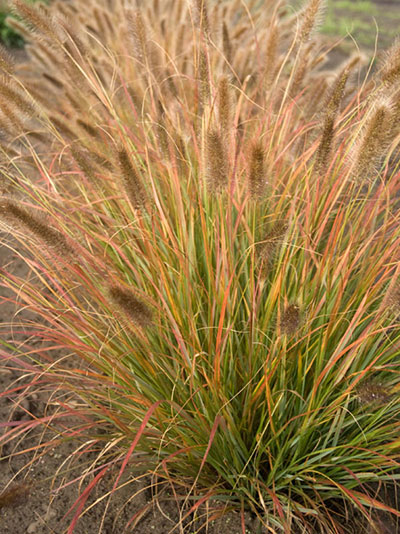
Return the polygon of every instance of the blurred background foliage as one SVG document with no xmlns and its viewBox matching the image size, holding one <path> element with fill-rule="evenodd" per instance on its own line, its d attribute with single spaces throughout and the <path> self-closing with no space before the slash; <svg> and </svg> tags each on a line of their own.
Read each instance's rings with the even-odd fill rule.
<svg viewBox="0 0 400 534">
<path fill-rule="evenodd" d="M 388 48 L 399 34 L 400 22 L 400 0 L 328 0 L 325 19 L 321 29 L 324 34 L 342 37 L 348 36 L 353 38 L 359 46 L 370 50 L 374 50 L 376 42 L 379 49 L 384 49 Z"/>
<path fill-rule="evenodd" d="M 7 17 L 14 16 L 12 12 L 11 3 L 9 0 L 0 0 L 0 42 L 4 45 L 9 48 L 22 48 L 24 44 L 23 38 L 10 27 L 7 23 Z M 34 3 L 40 0 L 24 0 L 28 3 Z"/>
<path fill-rule="evenodd" d="M 354 47 L 350 38 L 355 40 L 357 45 L 370 51 L 374 50 L 376 41 L 380 49 L 388 48 L 399 33 L 400 23 L 400 0 L 327 0 L 326 14 L 321 29 L 323 34 L 334 37 L 348 37 L 347 41 L 343 46 L 349 48 Z M 6 20 L 8 16 L 13 16 L 10 6 L 10 0 L 0 0 L 0 40 L 5 46 L 13 48 L 21 48 L 24 44 L 23 40 L 13 29 L 9 27 Z M 297 7 L 302 4 L 304 0 L 289 0 L 289 4 Z M 30 4 L 41 0 L 25 0 Z M 261 0 L 267 3 L 269 0 Z"/>
</svg>

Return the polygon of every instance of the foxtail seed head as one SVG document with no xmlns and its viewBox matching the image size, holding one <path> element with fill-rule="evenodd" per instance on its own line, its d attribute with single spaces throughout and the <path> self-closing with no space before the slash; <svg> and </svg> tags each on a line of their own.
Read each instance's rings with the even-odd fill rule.
<svg viewBox="0 0 400 534">
<path fill-rule="evenodd" d="M 272 247 L 274 248 L 282 242 L 286 233 L 288 229 L 288 225 L 286 221 L 275 223 L 269 232 L 267 232 L 264 238 L 258 245 L 258 256 L 261 258 L 266 258 L 269 254 Z"/>
<path fill-rule="evenodd" d="M 302 15 L 300 24 L 299 35 L 299 39 L 301 43 L 308 41 L 312 33 L 318 25 L 320 21 L 321 14 L 325 4 L 324 0 L 309 0 L 304 9 Z"/>
<path fill-rule="evenodd" d="M 135 325 L 143 328 L 152 325 L 152 312 L 145 303 L 138 299 L 132 290 L 116 285 L 111 285 L 108 290 L 109 295 L 112 301 Z"/>
<path fill-rule="evenodd" d="M 378 382 L 368 381 L 359 386 L 356 391 L 359 402 L 363 405 L 373 404 L 377 404 L 382 405 L 390 402 L 392 396 L 387 388 L 382 384 Z"/>
<path fill-rule="evenodd" d="M 341 103 L 343 98 L 346 85 L 350 72 L 349 68 L 345 67 L 337 76 L 334 82 L 331 90 L 326 104 L 325 111 L 326 115 L 331 115 L 336 117 Z"/>
<path fill-rule="evenodd" d="M 221 128 L 224 135 L 228 135 L 231 119 L 232 103 L 231 98 L 231 94 L 229 85 L 229 81 L 227 77 L 222 77 L 219 82 L 218 89 L 218 115 Z"/>
<path fill-rule="evenodd" d="M 207 133 L 206 142 L 206 180 L 209 191 L 215 193 L 220 193 L 227 187 L 228 181 L 228 170 L 225 147 L 221 135 L 218 130 L 212 129 Z"/>
<path fill-rule="evenodd" d="M 259 272 L 260 276 L 264 278 L 266 277 L 280 246 L 282 243 L 288 228 L 287 221 L 276 223 L 268 233 L 267 233 L 262 241 L 256 244 L 256 258 L 258 262 Z"/>
<path fill-rule="evenodd" d="M 382 81 L 387 85 L 393 84 L 399 80 L 400 76 L 400 37 L 394 43 L 391 48 L 387 51 L 385 61 L 382 67 L 380 72 Z"/>
<path fill-rule="evenodd" d="M 41 220 L 39 218 L 20 206 L 11 199 L 1 200 L 0 207 L 0 215 L 8 222 L 15 225 L 21 226 L 32 234 L 48 247 L 55 250 L 61 254 L 72 254 L 73 252 L 64 235 Z"/>
<path fill-rule="evenodd" d="M 24 504 L 27 500 L 32 487 L 30 483 L 19 483 L 5 490 L 0 493 L 0 510 L 3 508 L 15 507 Z"/>
<path fill-rule="evenodd" d="M 290 304 L 284 309 L 280 319 L 280 329 L 283 335 L 284 334 L 290 335 L 295 333 L 298 329 L 300 325 L 300 308 L 295 304 Z"/>
<path fill-rule="evenodd" d="M 252 148 L 250 158 L 250 163 L 248 175 L 248 187 L 252 199 L 259 200 L 264 196 L 267 184 L 266 178 L 265 157 L 265 153 L 261 142 L 256 142 Z"/>
<path fill-rule="evenodd" d="M 316 156 L 316 168 L 317 172 L 322 173 L 326 168 L 329 162 L 329 158 L 331 153 L 334 136 L 334 129 L 335 119 L 334 115 L 330 114 L 326 114 L 322 127 L 322 131 L 321 138 L 318 148 Z"/>
<path fill-rule="evenodd" d="M 199 72 L 199 79 L 200 107 L 201 112 L 207 103 L 210 95 L 209 70 L 208 58 L 206 53 L 202 48 L 199 53 L 199 64 L 198 68 Z"/>
<path fill-rule="evenodd" d="M 400 315 L 400 283 L 397 281 L 394 286 L 394 287 L 389 289 L 385 296 L 384 302 L 385 308 L 396 315 Z"/>
<path fill-rule="evenodd" d="M 199 26 L 206 35 L 209 31 L 209 23 L 207 5 L 207 0 L 194 0 L 194 6 L 195 10 L 196 20 Z"/>
<path fill-rule="evenodd" d="M 133 41 L 134 53 L 137 60 L 143 63 L 148 55 L 147 39 L 145 26 L 142 14 L 139 9 L 129 13 L 127 18 L 129 27 L 130 27 L 132 39 Z"/>
<path fill-rule="evenodd" d="M 273 81 L 274 77 L 277 58 L 278 45 L 279 27 L 274 20 L 270 27 L 268 36 L 266 49 L 265 74 L 265 83 L 267 90 Z"/>
<path fill-rule="evenodd" d="M 230 37 L 228 28 L 224 20 L 222 27 L 222 40 L 223 52 L 225 56 L 226 60 L 228 64 L 231 64 L 232 58 L 232 45 Z"/>
<path fill-rule="evenodd" d="M 39 29 L 47 38 L 56 42 L 60 42 L 60 38 L 52 16 L 47 7 L 43 4 L 39 4 L 39 6 L 32 6 L 21 0 L 12 0 L 18 14 L 36 30 Z"/>
<path fill-rule="evenodd" d="M 94 138 L 98 138 L 99 136 L 99 130 L 95 126 L 84 120 L 80 118 L 78 118 L 77 123 L 77 125 L 85 131 L 90 137 Z"/>
<path fill-rule="evenodd" d="M 75 144 L 70 147 L 72 156 L 79 168 L 84 174 L 87 178 L 91 179 L 95 183 L 97 183 L 98 179 L 95 171 L 93 162 L 91 159 L 90 154 L 87 150 L 83 150 Z"/>
<path fill-rule="evenodd" d="M 132 164 L 128 154 L 124 148 L 123 148 L 118 151 L 118 159 L 122 178 L 125 190 L 129 200 L 133 208 L 138 209 L 143 208 L 146 203 L 146 193 L 141 179 L 138 173 Z"/>
<path fill-rule="evenodd" d="M 364 179 L 368 180 L 378 161 L 385 151 L 389 140 L 392 129 L 394 113 L 392 107 L 389 102 L 384 100 L 378 102 L 367 121 L 362 137 L 356 151 L 355 166 L 354 175 L 356 179 Z"/>
<path fill-rule="evenodd" d="M 1 45 L 0 46 L 0 70 L 5 73 L 10 74 L 14 73 L 14 63 L 11 56 L 5 48 Z"/>
</svg>

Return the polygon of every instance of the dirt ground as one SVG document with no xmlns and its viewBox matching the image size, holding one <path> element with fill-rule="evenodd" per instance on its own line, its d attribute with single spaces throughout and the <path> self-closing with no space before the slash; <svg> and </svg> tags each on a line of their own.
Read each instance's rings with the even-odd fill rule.
<svg viewBox="0 0 400 534">
<path fill-rule="evenodd" d="M 0 534 L 66 534 L 72 514 L 64 517 L 79 495 L 78 484 L 67 484 L 86 469 L 94 459 L 92 452 L 81 456 L 76 454 L 76 443 L 69 441 L 55 447 L 42 457 L 40 445 L 58 437 L 49 431 L 27 431 L 11 443 L 2 447 L 2 436 L 8 427 L 3 425 L 0 429 Z M 75 530 L 75 534 L 116 534 L 133 531 L 125 529 L 126 523 L 142 510 L 145 510 L 133 532 L 139 534 L 168 534 L 179 521 L 179 512 L 177 504 L 171 496 L 166 495 L 165 500 L 158 504 L 152 504 L 152 481 L 148 475 L 135 480 L 127 475 L 125 486 L 110 498 L 105 498 L 95 506 L 91 507 L 78 522 Z M 32 393 L 21 400 L 14 394 L 0 396 L 0 424 L 12 420 L 17 424 L 47 415 L 51 412 L 51 401 L 47 393 Z M 5 362 L 0 360 L 0 394 L 29 380 L 11 361 Z M 400 0 L 374 0 L 381 12 L 381 29 L 383 23 L 391 31 L 400 27 Z M 206 534 L 241 534 L 242 530 L 239 515 L 231 513 L 222 519 L 209 523 Z M 5 299 L 12 297 L 4 288 L 0 288 L 0 323 L 14 321 L 14 331 L 18 331 L 18 324 L 28 318 L 26 311 L 16 315 L 14 305 Z M 8 249 L 0 246 L 0 267 L 22 276 L 28 276 L 27 270 L 23 262 L 13 257 Z M 111 471 L 109 475 L 99 483 L 87 503 L 92 503 L 106 494 L 111 489 L 118 471 Z M 400 531 L 388 518 L 382 518 L 379 530 L 364 529 L 366 534 L 394 534 Z M 261 532 L 258 523 L 249 513 L 246 517 L 246 532 L 253 534 Z M 16 347 L 26 340 L 23 334 L 10 333 L 6 340 Z M 185 531 L 196 533 L 204 521 L 204 517 Z M 82 489 L 94 478 L 91 474 L 86 479 Z M 390 14 L 395 9 L 398 14 L 396 22 Z M 75 467 L 73 471 L 68 473 L 71 459 Z M 388 45 L 385 35 L 380 45 Z M 64 474 L 54 478 L 59 468 Z M 0 235 L 0 241 L 8 236 Z"/>
</svg>

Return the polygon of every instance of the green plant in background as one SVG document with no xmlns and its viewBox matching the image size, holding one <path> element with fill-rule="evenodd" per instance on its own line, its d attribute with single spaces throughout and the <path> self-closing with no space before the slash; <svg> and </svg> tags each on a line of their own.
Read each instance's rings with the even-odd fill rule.
<svg viewBox="0 0 400 534">
<path fill-rule="evenodd" d="M 384 9 L 380 5 L 369 0 L 361 0 L 355 1 L 351 0 L 335 0 L 326 2 L 326 15 L 324 23 L 320 29 L 324 33 L 336 37 L 341 37 L 352 36 L 357 45 L 370 51 L 373 51 L 377 42 L 379 48 L 389 47 L 392 42 L 398 34 L 398 27 L 400 19 L 400 11 L 399 6 L 394 3 L 385 5 Z"/>
<path fill-rule="evenodd" d="M 100 449 L 98 461 L 82 475 L 82 481 L 95 474 L 77 503 L 71 533 L 93 487 L 116 464 L 120 474 L 139 463 L 154 472 L 162 489 L 174 480 L 174 496 L 182 503 L 182 525 L 190 529 L 191 515 L 207 502 L 220 514 L 230 509 L 251 510 L 273 532 L 290 531 L 297 526 L 301 532 L 335 532 L 346 502 L 370 519 L 373 509 L 393 510 L 370 492 L 369 483 L 395 484 L 398 477 L 399 439 L 399 231 L 398 110 L 395 98 L 400 69 L 398 45 L 394 46 L 372 84 L 354 85 L 359 58 L 352 58 L 333 73 L 317 71 L 323 57 L 311 39 L 322 2 L 312 0 L 294 17 L 278 1 L 266 8 L 250 1 L 245 8 L 239 0 L 219 3 L 154 1 L 143 7 L 96 1 L 79 4 L 57 2 L 40 12 L 19 1 L 15 2 L 24 24 L 19 27 L 32 41 L 30 62 L 18 73 L 3 57 L 0 90 L 7 139 L 2 139 L 4 192 L 0 207 L 3 224 L 19 242 L 33 275 L 26 281 L 3 270 L 3 284 L 15 290 L 16 302 L 42 316 L 44 322 L 23 325 L 24 333 L 47 341 L 44 349 L 20 349 L 20 355 L 3 354 L 32 373 L 31 385 L 50 389 L 62 408 L 78 417 L 75 428 L 59 428 L 60 435 Z M 2 440 L 12 442 L 28 425 L 47 424 L 45 418 L 10 428 Z M 61 346 L 82 363 L 53 355 Z"/>
<path fill-rule="evenodd" d="M 2 3 L 4 4 L 0 4 L 0 42 L 7 47 L 12 48 L 22 48 L 24 44 L 24 40 L 18 32 L 12 28 L 12 22 L 10 26 L 10 17 L 14 17 L 7 1 Z M 28 4 L 30 3 L 32 4 L 40 0 L 25 0 Z M 47 3 L 47 1 L 41 0 L 43 3 Z"/>
<path fill-rule="evenodd" d="M 21 48 L 24 43 L 23 39 L 12 29 L 9 26 L 6 21 L 7 17 L 9 17 L 9 12 L 0 12 L 0 41 L 6 46 L 12 48 Z"/>
<path fill-rule="evenodd" d="M 359 45 L 373 48 L 375 41 L 377 29 L 374 23 L 374 19 L 378 14 L 378 7 L 369 0 L 365 0 L 353 2 L 345 1 L 331 2 L 327 4 L 326 17 L 325 22 L 321 29 L 324 32 L 333 36 L 340 36 L 344 37 L 350 34 L 354 37 Z"/>
</svg>

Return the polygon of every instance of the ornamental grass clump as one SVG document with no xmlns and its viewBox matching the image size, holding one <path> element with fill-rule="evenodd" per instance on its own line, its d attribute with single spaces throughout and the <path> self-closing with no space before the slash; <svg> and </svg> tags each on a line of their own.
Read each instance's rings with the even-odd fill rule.
<svg viewBox="0 0 400 534">
<path fill-rule="evenodd" d="M 1 228 L 14 236 L 33 275 L 23 280 L 3 269 L 2 284 L 15 291 L 15 301 L 43 319 L 21 325 L 28 342 L 18 349 L 6 344 L 1 355 L 33 376 L 27 387 L 47 387 L 60 408 L 51 420 L 53 429 L 64 412 L 78 416 L 75 427 L 59 426 L 59 435 L 100 450 L 98 460 L 81 473 L 82 495 L 77 502 L 69 533 L 73 530 L 92 490 L 111 468 L 119 467 L 114 490 L 122 483 L 121 475 L 137 465 L 152 472 L 159 486 L 159 499 L 170 483 L 182 511 L 180 528 L 190 531 L 207 504 L 214 517 L 231 509 L 241 512 L 243 533 L 245 511 L 253 512 L 270 532 L 340 532 L 349 507 L 357 508 L 367 523 L 376 508 L 400 515 L 371 491 L 371 483 L 395 484 L 399 474 L 400 386 L 399 316 L 393 296 L 399 283 L 400 218 L 397 199 L 400 192 L 398 136 L 395 126 L 397 80 L 395 66 L 382 64 L 373 83 L 355 84 L 359 62 L 352 60 L 332 71 L 323 70 L 326 53 L 312 34 L 323 3 L 310 0 L 297 17 L 283 2 L 225 1 L 56 1 L 38 8 L 15 1 L 20 18 L 14 22 L 27 41 L 28 62 L 12 68 L 4 62 L 0 94 L 8 107 L 1 107 Z M 18 439 L 25 426 L 49 423 L 47 417 L 13 426 L 1 437 L 3 443 Z M 46 340 L 46 348 L 29 350 L 29 339 Z M 54 356 L 60 347 L 68 350 L 64 358 Z M 16 326 L 3 324 L 4 333 Z"/>
</svg>

